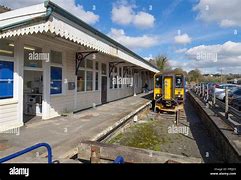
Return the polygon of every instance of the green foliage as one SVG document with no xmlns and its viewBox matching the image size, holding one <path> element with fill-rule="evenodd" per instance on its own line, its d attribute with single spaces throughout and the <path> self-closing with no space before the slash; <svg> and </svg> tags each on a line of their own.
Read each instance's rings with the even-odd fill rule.
<svg viewBox="0 0 241 180">
<path fill-rule="evenodd" d="M 157 66 L 157 67 L 160 71 L 165 70 L 166 70 L 170 69 L 169 62 L 168 58 L 166 56 L 162 55 L 158 55 L 158 56 L 153 59 L 154 60 L 150 60 L 150 64 L 151 63 L 156 66 Z"/>
<path fill-rule="evenodd" d="M 196 69 L 195 70 L 191 70 L 188 74 L 188 81 L 190 82 L 194 82 L 198 83 L 202 81 L 203 81 L 204 78 L 201 73 L 200 70 Z"/>
</svg>

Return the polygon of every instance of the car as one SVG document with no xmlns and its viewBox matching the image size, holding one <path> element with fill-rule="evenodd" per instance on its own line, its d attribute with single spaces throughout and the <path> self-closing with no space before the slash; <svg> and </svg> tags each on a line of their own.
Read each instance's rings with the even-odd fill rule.
<svg viewBox="0 0 241 180">
<path fill-rule="evenodd" d="M 225 96 L 226 98 L 225 93 L 225 88 L 223 91 L 219 91 L 215 93 L 217 99 L 218 99 L 225 102 Z M 240 88 L 238 87 L 228 87 L 228 93 L 229 99 L 233 93 L 238 89 Z"/>
<path fill-rule="evenodd" d="M 232 106 L 240 111 L 241 111 L 241 96 L 238 97 L 232 100 Z"/>
<path fill-rule="evenodd" d="M 233 101 L 236 99 L 241 98 L 241 88 L 237 88 L 233 90 L 229 95 L 229 100 L 230 104 L 233 104 Z"/>
<path fill-rule="evenodd" d="M 232 89 L 233 88 L 238 87 L 238 85 L 232 84 L 218 84 L 220 85 L 216 85 L 214 89 L 215 94 L 219 92 L 225 91 L 226 86 L 228 89 Z"/>
</svg>

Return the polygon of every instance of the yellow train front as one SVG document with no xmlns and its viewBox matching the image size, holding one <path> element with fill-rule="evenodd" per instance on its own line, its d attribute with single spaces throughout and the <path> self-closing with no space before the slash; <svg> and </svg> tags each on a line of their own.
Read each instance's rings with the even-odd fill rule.
<svg viewBox="0 0 241 180">
<path fill-rule="evenodd" d="M 169 112 L 176 112 L 177 110 L 181 110 L 183 109 L 185 94 L 185 78 L 183 73 L 178 73 L 173 71 L 170 71 L 166 72 L 160 72 L 154 75 L 154 95 L 153 106 L 154 110 L 164 111 Z"/>
</svg>

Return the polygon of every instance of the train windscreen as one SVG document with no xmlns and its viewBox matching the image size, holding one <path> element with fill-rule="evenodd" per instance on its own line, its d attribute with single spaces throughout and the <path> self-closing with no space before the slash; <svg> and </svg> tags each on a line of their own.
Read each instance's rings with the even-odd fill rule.
<svg viewBox="0 0 241 180">
<path fill-rule="evenodd" d="M 183 76 L 181 75 L 176 75 L 176 79 L 175 77 L 176 81 L 175 79 L 176 83 L 176 88 L 183 88 L 184 87 Z"/>
<path fill-rule="evenodd" d="M 155 88 L 162 88 L 162 76 L 156 76 L 155 79 Z"/>
</svg>

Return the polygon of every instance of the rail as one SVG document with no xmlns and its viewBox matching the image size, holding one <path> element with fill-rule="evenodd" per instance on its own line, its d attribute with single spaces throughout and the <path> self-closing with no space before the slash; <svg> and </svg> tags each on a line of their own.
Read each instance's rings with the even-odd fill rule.
<svg viewBox="0 0 241 180">
<path fill-rule="evenodd" d="M 49 164 L 52 163 L 52 150 L 50 145 L 46 143 L 40 143 L 35 145 L 34 145 L 23 150 L 17 152 L 5 157 L 0 159 L 0 164 L 15 158 L 27 153 L 32 151 L 41 147 L 46 147 L 48 152 L 48 162 Z"/>
</svg>

